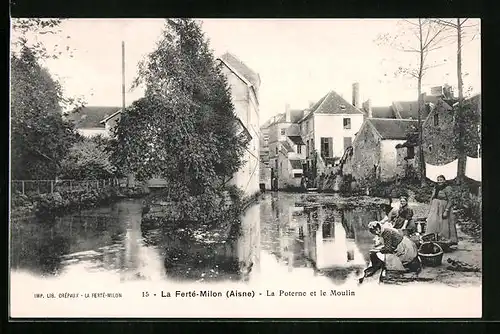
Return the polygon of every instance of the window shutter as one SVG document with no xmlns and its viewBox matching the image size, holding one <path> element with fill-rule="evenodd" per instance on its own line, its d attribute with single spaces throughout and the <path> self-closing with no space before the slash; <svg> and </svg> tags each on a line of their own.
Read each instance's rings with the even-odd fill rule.
<svg viewBox="0 0 500 334">
<path fill-rule="evenodd" d="M 331 137 L 328 138 L 328 143 L 329 149 L 328 156 L 331 158 L 333 158 L 333 138 Z"/>
</svg>

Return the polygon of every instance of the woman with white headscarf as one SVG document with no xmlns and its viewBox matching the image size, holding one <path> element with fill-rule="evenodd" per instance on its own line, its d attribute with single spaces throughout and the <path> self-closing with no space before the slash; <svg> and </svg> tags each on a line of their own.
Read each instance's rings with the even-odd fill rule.
<svg viewBox="0 0 500 334">
<path fill-rule="evenodd" d="M 380 238 L 381 244 L 376 246 L 371 252 L 376 253 L 378 252 L 385 255 L 385 265 L 387 270 L 405 271 L 420 272 L 421 266 L 418 256 L 418 252 L 416 244 L 412 240 L 405 236 L 404 236 L 402 232 L 387 226 L 383 226 L 377 221 L 371 221 L 368 226 L 370 232 Z"/>
</svg>

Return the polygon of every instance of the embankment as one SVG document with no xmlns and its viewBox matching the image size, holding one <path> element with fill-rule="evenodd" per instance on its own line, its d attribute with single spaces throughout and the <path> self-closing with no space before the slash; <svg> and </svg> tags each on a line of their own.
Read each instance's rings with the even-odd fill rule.
<svg viewBox="0 0 500 334">
<path fill-rule="evenodd" d="M 109 186 L 107 187 L 57 192 L 42 194 L 38 194 L 29 196 L 18 193 L 13 193 L 11 199 L 11 219 L 36 215 L 40 214 L 64 212 L 86 208 L 110 202 L 120 198 L 135 197 L 145 196 L 148 192 L 147 188 L 143 187 L 128 188 L 115 186 Z"/>
</svg>

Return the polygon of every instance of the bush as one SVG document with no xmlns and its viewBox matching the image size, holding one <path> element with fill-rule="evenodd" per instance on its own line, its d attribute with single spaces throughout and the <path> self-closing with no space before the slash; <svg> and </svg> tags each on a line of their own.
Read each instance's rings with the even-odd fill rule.
<svg viewBox="0 0 500 334">
<path fill-rule="evenodd" d="M 61 173 L 61 177 L 67 179 L 98 179 L 109 178 L 114 176 L 116 169 L 110 162 L 109 158 L 111 154 L 106 150 L 107 140 L 98 136 L 97 137 L 87 138 L 82 138 L 72 146 L 69 153 L 61 164 L 62 168 Z"/>
</svg>

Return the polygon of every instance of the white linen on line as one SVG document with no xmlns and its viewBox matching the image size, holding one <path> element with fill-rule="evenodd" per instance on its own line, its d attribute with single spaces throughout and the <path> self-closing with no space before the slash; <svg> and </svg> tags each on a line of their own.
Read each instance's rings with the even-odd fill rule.
<svg viewBox="0 0 500 334">
<path fill-rule="evenodd" d="M 426 163 L 426 177 L 432 181 L 436 182 L 439 175 L 443 175 L 447 180 L 452 180 L 456 178 L 458 173 L 458 159 L 455 160 L 447 164 L 441 165 L 433 165 Z"/>
<path fill-rule="evenodd" d="M 482 178 L 481 177 L 481 158 L 472 158 L 467 156 L 465 174 L 465 176 L 476 181 L 481 182 Z"/>
</svg>

